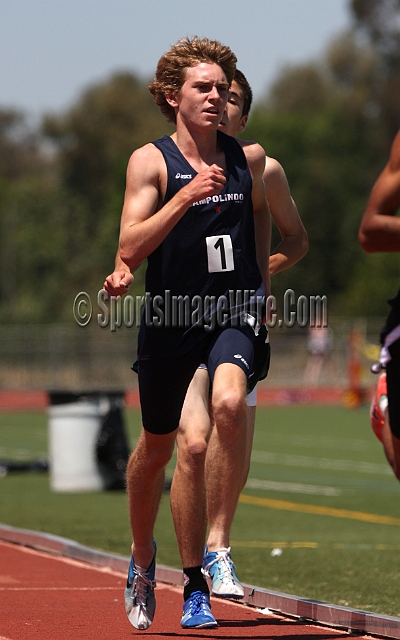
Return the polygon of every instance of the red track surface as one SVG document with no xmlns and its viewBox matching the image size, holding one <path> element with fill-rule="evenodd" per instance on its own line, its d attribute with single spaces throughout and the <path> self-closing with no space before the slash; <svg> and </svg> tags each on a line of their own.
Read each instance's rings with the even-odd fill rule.
<svg viewBox="0 0 400 640">
<path fill-rule="evenodd" d="M 132 628 L 125 615 L 123 597 L 125 574 L 108 568 L 103 568 L 0 541 L 0 640 L 90 640 L 120 640 L 140 635 L 152 639 L 182 637 L 214 638 L 227 637 L 234 639 L 255 638 L 266 640 L 281 637 L 293 640 L 304 638 L 314 638 L 324 640 L 349 637 L 346 631 L 302 623 L 282 616 L 261 614 L 257 609 L 234 603 L 213 599 L 212 607 L 219 624 L 218 629 L 185 631 L 179 625 L 182 602 L 182 589 L 160 583 L 157 587 L 157 609 L 154 623 L 148 631 L 140 632 Z"/>
<path fill-rule="evenodd" d="M 343 404 L 343 398 L 345 390 L 343 387 L 321 387 L 299 388 L 271 387 L 259 385 L 258 390 L 258 406 L 264 406 L 298 404 L 329 404 L 338 405 Z M 47 392 L 40 390 L 0 390 L 0 411 L 18 411 L 43 410 L 49 406 L 49 398 Z M 125 397 L 125 404 L 127 408 L 140 408 L 138 389 L 126 390 Z"/>
</svg>

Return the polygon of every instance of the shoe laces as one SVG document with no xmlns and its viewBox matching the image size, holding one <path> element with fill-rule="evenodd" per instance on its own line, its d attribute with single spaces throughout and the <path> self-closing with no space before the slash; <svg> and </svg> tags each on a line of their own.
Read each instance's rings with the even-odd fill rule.
<svg viewBox="0 0 400 640">
<path fill-rule="evenodd" d="M 148 573 L 142 573 L 135 568 L 135 575 L 132 584 L 131 598 L 136 598 L 136 605 L 147 606 L 147 599 L 149 588 L 152 589 L 156 586 L 155 580 L 151 580 Z"/>
<path fill-rule="evenodd" d="M 218 571 L 222 580 L 233 580 L 232 572 L 234 567 L 234 565 L 230 556 L 231 547 L 227 548 L 222 548 L 216 551 L 216 557 L 209 562 L 206 567 L 207 572 L 209 572 L 211 567 L 215 564 L 217 564 Z"/>
<path fill-rule="evenodd" d="M 189 606 L 188 608 L 191 615 L 195 615 L 201 612 L 207 611 L 207 604 L 206 598 L 204 593 L 200 592 L 193 592 L 189 599 Z"/>
</svg>

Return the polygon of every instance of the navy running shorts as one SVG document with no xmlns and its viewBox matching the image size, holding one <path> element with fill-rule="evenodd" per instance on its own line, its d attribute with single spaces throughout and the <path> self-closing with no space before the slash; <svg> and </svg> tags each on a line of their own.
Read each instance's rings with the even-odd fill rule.
<svg viewBox="0 0 400 640">
<path fill-rule="evenodd" d="M 254 339 L 254 352 L 253 369 L 248 379 L 247 390 L 248 395 L 253 391 L 259 381 L 265 379 L 269 373 L 271 351 L 270 347 L 268 330 L 266 325 L 262 325 L 257 336 Z"/>
<path fill-rule="evenodd" d="M 201 363 L 206 363 L 212 383 L 217 366 L 224 363 L 232 363 L 240 367 L 248 377 L 252 370 L 254 333 L 252 327 L 246 326 L 235 328 L 231 327 L 221 329 L 207 335 L 205 339 L 187 354 L 174 358 L 140 360 L 137 364 L 138 368 L 140 401 L 142 413 L 142 421 L 144 429 L 151 433 L 160 435 L 170 433 L 178 428 L 181 412 L 188 387 L 195 372 Z"/>
<path fill-rule="evenodd" d="M 254 341 L 254 331 L 250 326 L 246 325 L 242 327 L 230 327 L 219 331 L 215 339 L 211 344 L 205 360 L 210 378 L 212 384 L 217 367 L 221 364 L 226 363 L 234 364 L 240 367 L 248 378 L 253 369 L 253 365 L 254 349 L 253 345 Z"/>
</svg>

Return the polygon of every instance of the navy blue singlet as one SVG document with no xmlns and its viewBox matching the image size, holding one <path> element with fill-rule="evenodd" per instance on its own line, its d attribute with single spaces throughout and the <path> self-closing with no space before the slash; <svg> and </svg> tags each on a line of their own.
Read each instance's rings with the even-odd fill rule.
<svg viewBox="0 0 400 640">
<path fill-rule="evenodd" d="M 248 299 L 247 291 L 263 292 L 261 275 L 256 261 L 253 214 L 251 195 L 252 179 L 243 150 L 235 139 L 218 131 L 218 136 L 226 158 L 226 181 L 223 191 L 217 196 L 209 197 L 191 205 L 157 249 L 149 255 L 146 276 L 146 307 L 139 334 L 138 359 L 174 357 L 186 353 L 205 337 L 205 330 L 199 317 L 204 309 L 216 313 L 215 307 L 209 305 L 210 298 L 217 301 L 224 300 L 224 312 L 232 315 L 232 300 Z M 185 185 L 196 176 L 196 172 L 181 153 L 171 137 L 165 136 L 153 143 L 162 153 L 167 166 L 168 180 L 163 206 Z M 185 298 L 191 305 L 189 321 L 187 315 L 177 323 L 177 314 L 173 312 L 175 300 Z M 201 312 L 192 315 L 193 308 Z"/>
</svg>

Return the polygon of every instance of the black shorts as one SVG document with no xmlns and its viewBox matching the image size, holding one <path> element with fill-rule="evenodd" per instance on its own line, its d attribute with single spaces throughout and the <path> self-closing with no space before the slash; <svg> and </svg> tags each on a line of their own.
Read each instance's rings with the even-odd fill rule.
<svg viewBox="0 0 400 640">
<path fill-rule="evenodd" d="M 390 428 L 395 437 L 400 438 L 400 340 L 396 340 L 388 348 L 391 358 L 391 360 L 386 364 L 387 380 L 388 405 Z M 392 307 L 387 319 L 386 324 L 381 334 L 381 343 L 383 344 L 387 335 L 400 324 L 400 291 L 396 296 L 388 300 L 391 307 Z"/>
<path fill-rule="evenodd" d="M 248 379 L 247 389 L 247 393 L 251 393 L 259 381 L 264 379 L 267 377 L 270 365 L 270 358 L 271 352 L 270 347 L 268 330 L 266 325 L 262 325 L 257 336 L 254 339 L 254 352 L 253 369 Z"/>
<path fill-rule="evenodd" d="M 391 360 L 386 364 L 387 382 L 387 393 L 388 401 L 389 421 L 391 430 L 394 436 L 400 439 L 400 340 L 397 340 L 388 348 L 391 355 Z"/>
<path fill-rule="evenodd" d="M 212 383 L 216 369 L 219 365 L 225 363 L 231 363 L 240 367 L 248 377 L 252 371 L 253 363 L 253 349 L 254 333 L 252 328 L 247 326 L 235 328 L 232 327 L 221 329 L 208 336 L 204 340 L 188 353 L 183 356 L 175 358 L 140 360 L 138 364 L 139 384 L 139 390 L 143 425 L 144 429 L 154 434 L 165 434 L 170 433 L 178 427 L 182 408 L 188 387 L 195 372 L 201 363 L 206 363 Z"/>
</svg>

